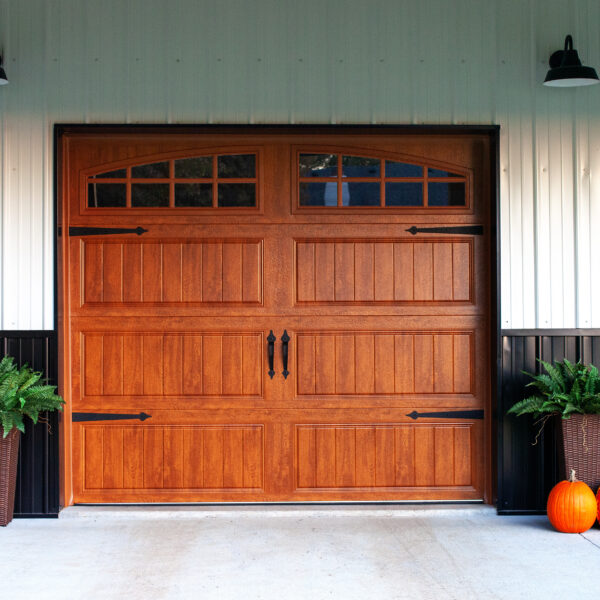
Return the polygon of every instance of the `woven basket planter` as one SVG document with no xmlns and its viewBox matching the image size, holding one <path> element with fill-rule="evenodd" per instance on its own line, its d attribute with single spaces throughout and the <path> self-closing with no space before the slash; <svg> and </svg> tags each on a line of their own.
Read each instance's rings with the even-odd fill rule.
<svg viewBox="0 0 600 600">
<path fill-rule="evenodd" d="M 2 438 L 3 431 L 0 427 L 0 526 L 6 526 L 13 518 L 15 498 L 18 455 L 20 437 L 20 433 L 16 428 L 11 431 L 6 438 Z"/>
<path fill-rule="evenodd" d="M 564 451 L 565 471 L 565 479 L 568 479 L 571 469 L 575 470 L 577 478 L 590 486 L 595 493 L 600 486 L 600 414 L 589 415 L 573 414 L 569 419 L 561 419 L 562 442 Z"/>
</svg>

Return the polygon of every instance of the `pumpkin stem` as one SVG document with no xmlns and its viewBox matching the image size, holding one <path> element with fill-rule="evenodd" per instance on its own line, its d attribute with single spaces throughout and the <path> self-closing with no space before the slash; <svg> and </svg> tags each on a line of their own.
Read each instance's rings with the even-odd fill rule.
<svg viewBox="0 0 600 600">
<path fill-rule="evenodd" d="M 577 480 L 575 475 L 576 475 L 575 469 L 571 469 L 570 477 L 569 481 L 572 482 L 578 481 Z"/>
</svg>

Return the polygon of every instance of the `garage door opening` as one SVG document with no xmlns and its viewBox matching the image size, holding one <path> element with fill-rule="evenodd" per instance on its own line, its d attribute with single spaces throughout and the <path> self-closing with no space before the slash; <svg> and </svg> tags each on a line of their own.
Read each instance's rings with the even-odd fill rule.
<svg viewBox="0 0 600 600">
<path fill-rule="evenodd" d="M 491 411 L 493 324 L 492 219 L 496 218 L 492 166 L 493 138 L 486 133 L 419 133 L 370 128 L 177 130 L 65 127 L 59 138 L 59 301 L 62 392 L 68 402 L 62 430 L 64 503 L 460 500 L 492 500 Z"/>
</svg>

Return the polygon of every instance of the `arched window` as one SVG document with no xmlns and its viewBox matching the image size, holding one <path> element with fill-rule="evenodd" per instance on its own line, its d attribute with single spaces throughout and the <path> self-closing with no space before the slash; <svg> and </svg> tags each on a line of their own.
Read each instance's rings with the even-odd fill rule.
<svg viewBox="0 0 600 600">
<path fill-rule="evenodd" d="M 409 208 L 464 208 L 468 206 L 467 174 L 421 164 L 415 164 L 376 157 L 360 156 L 345 153 L 311 152 L 300 151 L 298 155 L 297 166 L 298 188 L 298 208 L 325 207 L 350 208 L 354 207 Z"/>
<path fill-rule="evenodd" d="M 257 155 L 253 153 L 241 154 L 214 154 L 173 159 L 132 166 L 92 175 L 87 178 L 87 208 L 151 208 L 155 209 L 200 208 L 255 208 L 257 204 Z"/>
</svg>

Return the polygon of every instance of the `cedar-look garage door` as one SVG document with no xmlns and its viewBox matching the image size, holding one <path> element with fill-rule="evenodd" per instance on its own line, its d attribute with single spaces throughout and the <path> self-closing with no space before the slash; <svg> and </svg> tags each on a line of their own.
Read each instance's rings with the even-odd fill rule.
<svg viewBox="0 0 600 600">
<path fill-rule="evenodd" d="M 65 134 L 61 140 L 62 196 L 64 385 L 71 413 L 72 501 L 77 502 L 137 502 L 460 499 L 483 499 L 487 452 L 485 430 L 489 392 L 489 140 L 483 135 L 401 135 L 365 133 L 241 132 L 232 133 Z"/>
</svg>

